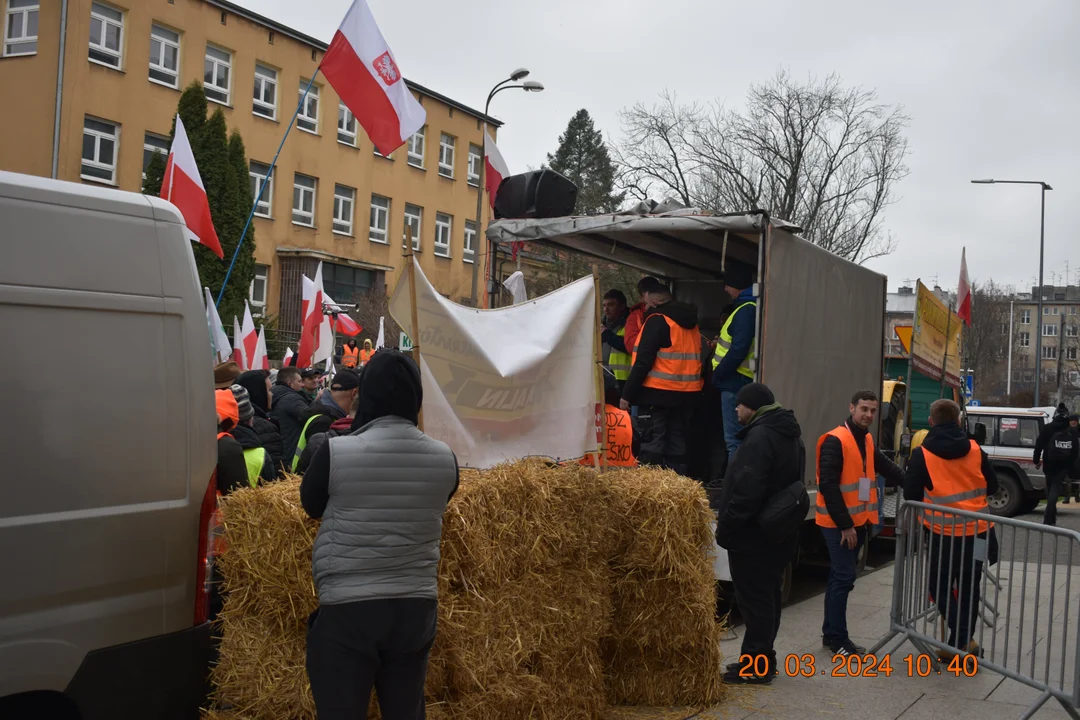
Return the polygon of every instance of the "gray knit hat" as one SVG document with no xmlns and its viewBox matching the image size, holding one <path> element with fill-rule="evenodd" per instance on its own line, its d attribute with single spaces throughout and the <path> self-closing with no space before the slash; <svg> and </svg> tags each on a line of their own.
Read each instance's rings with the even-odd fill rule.
<svg viewBox="0 0 1080 720">
<path fill-rule="evenodd" d="M 248 390 L 239 384 L 233 384 L 230 389 L 234 396 L 237 402 L 239 411 L 239 419 L 241 423 L 247 423 L 254 415 L 254 409 L 250 401 L 250 396 Z"/>
</svg>

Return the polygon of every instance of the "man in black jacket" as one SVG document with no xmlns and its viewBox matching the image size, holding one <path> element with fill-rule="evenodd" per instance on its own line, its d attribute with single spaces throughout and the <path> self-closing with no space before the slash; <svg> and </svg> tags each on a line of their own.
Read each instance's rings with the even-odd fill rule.
<svg viewBox="0 0 1080 720">
<path fill-rule="evenodd" d="M 303 386 L 300 371 L 294 367 L 285 367 L 279 370 L 276 382 L 272 388 L 272 406 L 268 415 L 277 421 L 282 436 L 284 457 L 287 463 L 291 463 L 299 440 L 303 423 L 302 418 L 310 405 L 300 391 Z"/>
<path fill-rule="evenodd" d="M 638 413 L 642 437 L 640 463 L 669 467 L 684 476 L 687 472 L 688 450 L 687 437 L 694 404 L 700 396 L 704 384 L 705 366 L 701 357 L 701 340 L 695 306 L 675 301 L 667 287 L 655 281 L 641 289 L 654 306 L 647 316 L 639 337 L 630 372 L 622 391 L 621 409 L 629 410 L 632 404 L 640 406 Z"/>
<path fill-rule="evenodd" d="M 830 567 L 824 603 L 825 604 L 822 645 L 841 655 L 864 654 L 866 649 L 851 643 L 847 628 L 846 612 L 849 594 L 854 587 L 857 571 L 857 559 L 860 548 L 867 542 L 872 522 L 864 521 L 855 526 L 844 492 L 850 497 L 855 493 L 851 490 L 842 490 L 842 479 L 845 473 L 845 455 L 842 443 L 838 436 L 830 433 L 821 440 L 818 456 L 818 520 L 830 557 Z M 855 392 L 849 407 L 849 416 L 844 425 L 833 432 L 847 431 L 852 437 L 860 455 L 863 468 L 867 466 L 866 441 L 878 411 L 878 397 L 872 390 Z M 873 450 L 873 465 L 876 473 L 885 477 L 887 487 L 897 487 L 903 484 L 903 471 L 885 456 L 870 440 Z M 832 526 L 825 525 L 822 520 L 822 503 Z M 870 513 L 859 513 L 861 519 L 870 515 L 877 517 L 876 505 Z M 862 472 L 852 473 L 850 467 L 848 474 L 858 480 Z M 870 477 L 869 481 L 876 484 L 876 478 Z"/>
<path fill-rule="evenodd" d="M 1043 467 L 1046 481 L 1047 502 L 1043 520 L 1045 525 L 1056 525 L 1057 510 L 1056 506 L 1063 487 L 1067 484 L 1068 475 L 1077 457 L 1080 446 L 1075 434 L 1070 430 L 1067 407 L 1062 403 L 1058 407 L 1052 422 L 1044 427 L 1037 439 L 1033 455 L 1033 461 L 1036 468 Z"/>
<path fill-rule="evenodd" d="M 269 418 L 272 399 L 271 392 L 272 385 L 267 370 L 253 370 L 241 373 L 235 382 L 247 390 L 254 413 L 252 427 L 259 439 L 260 444 L 269 454 L 275 472 L 278 477 L 283 476 L 285 459 L 283 452 L 283 440 L 277 423 Z"/>
<path fill-rule="evenodd" d="M 793 483 L 802 483 L 806 457 L 800 427 L 793 413 L 777 404 L 769 388 L 759 383 L 750 383 L 737 393 L 736 409 L 742 429 L 738 432 L 741 443 L 731 461 L 720 495 L 716 537 L 718 544 L 727 549 L 736 601 L 745 623 L 741 653 L 755 659 L 763 654 L 768 660 L 767 672 L 760 676 L 755 673 L 755 664 L 743 662 L 727 666 L 724 682 L 746 684 L 769 684 L 778 670 L 774 645 L 781 618 L 783 571 L 795 554 L 798 538 L 797 528 L 778 544 L 771 543 L 757 520 L 770 498 Z"/>
</svg>

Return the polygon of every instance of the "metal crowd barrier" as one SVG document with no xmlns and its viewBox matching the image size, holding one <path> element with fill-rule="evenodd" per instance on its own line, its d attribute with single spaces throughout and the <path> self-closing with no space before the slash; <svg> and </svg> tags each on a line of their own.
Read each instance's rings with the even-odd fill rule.
<svg viewBox="0 0 1080 720">
<path fill-rule="evenodd" d="M 890 655 L 908 641 L 920 652 L 967 675 L 987 668 L 1041 692 L 1020 718 L 1031 718 L 1050 698 L 1055 698 L 1072 718 L 1080 718 L 1080 532 L 1018 520 L 947 508 L 921 502 L 904 502 L 898 516 L 890 631 L 870 652 L 876 654 L 891 643 Z M 968 537 L 969 528 L 978 534 Z"/>
</svg>

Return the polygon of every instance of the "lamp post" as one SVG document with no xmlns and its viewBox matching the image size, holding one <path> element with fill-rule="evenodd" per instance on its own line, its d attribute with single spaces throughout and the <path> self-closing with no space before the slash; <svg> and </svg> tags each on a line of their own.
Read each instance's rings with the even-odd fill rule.
<svg viewBox="0 0 1080 720">
<path fill-rule="evenodd" d="M 480 257 L 478 250 L 480 239 L 484 236 L 482 220 L 486 147 L 487 137 L 487 121 L 491 101 L 496 94 L 507 89 L 520 88 L 527 92 L 541 92 L 545 87 L 539 82 L 530 80 L 523 83 L 515 84 L 529 75 L 529 69 L 519 68 L 510 74 L 508 78 L 495 85 L 489 93 L 485 104 L 482 131 L 481 153 L 478 174 L 476 221 L 476 236 L 474 240 L 471 297 L 471 303 L 473 307 L 477 307 Z M 492 253 L 490 243 L 488 249 L 488 256 Z M 493 264 L 495 259 L 489 258 Z"/>
<path fill-rule="evenodd" d="M 1037 185 L 1041 186 L 1040 233 L 1040 244 L 1038 290 L 1037 310 L 1038 324 L 1036 335 L 1036 367 L 1033 405 L 1037 406 L 1041 404 L 1042 350 L 1043 301 L 1044 297 L 1043 283 L 1044 279 L 1045 195 L 1046 191 L 1054 189 L 1045 181 L 1029 181 L 982 179 L 971 180 L 972 184 L 1010 184 Z"/>
</svg>

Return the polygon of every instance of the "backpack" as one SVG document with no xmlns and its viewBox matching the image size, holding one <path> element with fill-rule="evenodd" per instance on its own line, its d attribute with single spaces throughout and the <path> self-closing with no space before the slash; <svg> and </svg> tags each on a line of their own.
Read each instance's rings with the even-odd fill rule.
<svg viewBox="0 0 1080 720">
<path fill-rule="evenodd" d="M 799 529 L 806 518 L 810 505 L 808 493 L 803 482 L 806 455 L 804 443 L 799 438 L 798 445 L 800 455 L 798 480 L 788 485 L 768 499 L 757 517 L 757 521 L 768 541 L 774 545 L 778 545 Z"/>
</svg>

